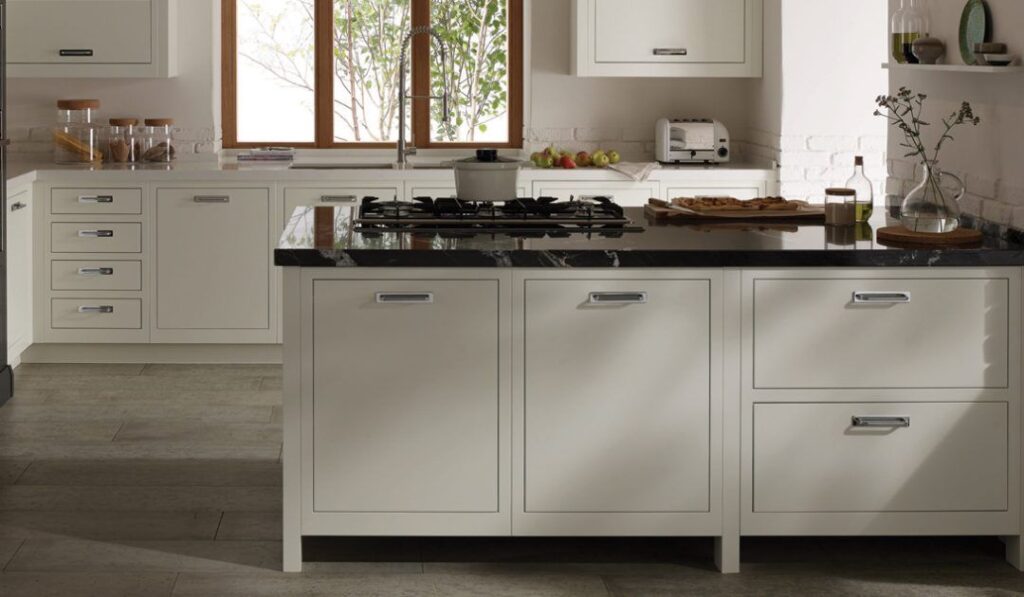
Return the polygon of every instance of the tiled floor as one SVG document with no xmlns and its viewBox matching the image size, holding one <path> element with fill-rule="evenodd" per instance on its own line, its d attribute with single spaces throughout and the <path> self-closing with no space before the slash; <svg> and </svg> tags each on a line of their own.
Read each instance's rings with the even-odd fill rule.
<svg viewBox="0 0 1024 597">
<path fill-rule="evenodd" d="M 280 368 L 259 366 L 183 366 L 25 365 L 16 372 L 18 394 L 0 413 L 0 596 L 96 596 L 479 595 L 917 595 L 928 596 L 1024 594 L 1024 577 L 1002 562 L 1002 545 L 994 539 L 840 540 L 745 540 L 743 575 L 724 577 L 710 569 L 711 544 L 708 540 L 618 541 L 542 540 L 362 540 L 309 542 L 306 553 L 316 558 L 301 576 L 277 573 L 280 561 Z"/>
</svg>

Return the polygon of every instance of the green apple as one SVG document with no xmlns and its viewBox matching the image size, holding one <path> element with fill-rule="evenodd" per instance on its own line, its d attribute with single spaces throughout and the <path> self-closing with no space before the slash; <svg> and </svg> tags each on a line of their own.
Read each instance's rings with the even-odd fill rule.
<svg viewBox="0 0 1024 597">
<path fill-rule="evenodd" d="M 592 162 L 595 167 L 600 168 L 607 168 L 610 163 L 610 159 L 608 155 L 603 153 L 595 154 L 592 158 Z"/>
<path fill-rule="evenodd" d="M 599 157 L 603 156 L 607 157 L 606 151 L 598 149 L 600 150 L 595 151 L 591 156 L 592 161 L 597 161 Z"/>
<path fill-rule="evenodd" d="M 609 160 L 610 164 L 618 164 L 621 160 L 621 156 L 616 150 L 612 150 L 607 153 Z"/>
<path fill-rule="evenodd" d="M 561 152 L 560 152 L 552 146 L 546 148 L 543 153 L 554 161 L 561 158 Z"/>
<path fill-rule="evenodd" d="M 542 154 L 539 159 L 537 163 L 537 167 L 544 169 L 551 169 L 554 165 L 554 161 L 551 156 L 546 154 Z"/>
</svg>

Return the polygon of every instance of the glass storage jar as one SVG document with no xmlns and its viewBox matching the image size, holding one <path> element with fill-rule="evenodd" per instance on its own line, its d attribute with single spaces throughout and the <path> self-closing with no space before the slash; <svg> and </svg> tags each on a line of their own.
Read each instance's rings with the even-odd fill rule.
<svg viewBox="0 0 1024 597">
<path fill-rule="evenodd" d="M 825 213 L 827 226 L 853 226 L 856 222 L 856 190 L 845 188 L 828 188 L 826 192 Z"/>
<path fill-rule="evenodd" d="M 107 130 L 105 147 L 106 151 L 106 159 L 108 163 L 120 164 L 135 163 L 140 161 L 141 148 L 140 137 L 137 126 L 138 120 L 134 118 L 114 118 L 109 120 L 110 125 Z"/>
<path fill-rule="evenodd" d="M 175 157 L 176 152 L 173 143 L 173 119 L 146 119 L 141 132 L 142 138 L 142 161 L 149 163 L 170 163 Z"/>
<path fill-rule="evenodd" d="M 100 128 L 94 121 L 100 105 L 99 100 L 83 99 L 58 100 L 57 125 L 53 129 L 54 140 L 55 162 L 59 164 L 78 164 L 100 162 L 103 158 L 100 137 Z"/>
</svg>

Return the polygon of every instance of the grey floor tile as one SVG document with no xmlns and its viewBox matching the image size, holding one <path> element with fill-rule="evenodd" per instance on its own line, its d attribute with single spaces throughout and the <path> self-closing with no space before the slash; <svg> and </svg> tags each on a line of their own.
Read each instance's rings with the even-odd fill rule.
<svg viewBox="0 0 1024 597">
<path fill-rule="evenodd" d="M 95 443 L 59 443 L 40 441 L 18 441 L 2 446 L 3 454 L 10 459 L 39 459 L 76 461 L 81 460 L 102 460 L 115 461 L 123 459 L 181 460 L 256 461 L 279 462 L 281 446 L 271 444 L 213 444 L 205 442 L 142 442 L 131 444 L 129 450 L 125 444 L 115 442 Z"/>
<path fill-rule="evenodd" d="M 177 487 L 206 486 L 243 487 L 280 487 L 282 480 L 282 465 L 272 460 L 261 461 L 171 460 L 94 460 L 88 461 L 40 460 L 31 463 L 19 479 L 19 485 L 133 486 L 154 486 Z"/>
<path fill-rule="evenodd" d="M 25 376 L 78 377 L 105 377 L 138 376 L 146 366 L 142 364 L 48 364 L 22 363 L 15 371 L 16 379 Z"/>
<path fill-rule="evenodd" d="M 290 597 L 294 596 L 311 597 L 400 597 L 443 596 L 434 586 L 433 580 L 422 575 L 407 574 L 391 575 L 317 576 L 301 575 L 278 575 L 270 577 L 243 577 L 219 575 L 183 573 L 179 577 L 173 593 L 175 597 L 195 597 L 216 595 L 223 597 Z"/>
<path fill-rule="evenodd" d="M 0 537 L 0 570 L 3 570 L 23 544 L 25 540 L 18 538 L 4 538 Z"/>
<path fill-rule="evenodd" d="M 161 512 L 228 511 L 279 511 L 281 507 L 281 489 L 273 487 L 114 487 L 39 486 L 15 485 L 0 488 L 0 510 L 16 511 L 66 511 L 70 512 L 155 511 Z"/>
<path fill-rule="evenodd" d="M 536 597 L 553 596 L 565 597 L 569 596 L 594 597 L 608 594 L 604 580 L 597 575 L 541 574 L 509 574 L 451 575 L 424 574 L 433 580 L 439 594 L 449 596 L 471 596 L 510 597 L 527 595 Z"/>
<path fill-rule="evenodd" d="M 13 484 L 24 472 L 28 468 L 32 461 L 30 460 L 12 460 L 0 459 L 0 486 Z"/>
<path fill-rule="evenodd" d="M 151 441 L 163 441 L 241 444 L 280 444 L 282 440 L 282 428 L 281 424 L 259 423 L 237 423 L 172 420 L 159 421 L 155 420 L 125 422 L 117 433 L 115 442 L 132 443 Z M 0 426 L 0 434 L 4 427 Z"/>
<path fill-rule="evenodd" d="M 283 407 L 281 406 L 274 406 L 272 410 L 270 422 L 280 424 L 284 422 Z"/>
<path fill-rule="evenodd" d="M 676 578 L 690 578 L 704 576 L 721 577 L 720 573 L 711 568 L 710 562 L 704 567 L 697 567 L 664 563 L 641 563 L 604 562 L 586 563 L 539 562 L 531 563 L 472 562 L 424 562 L 425 573 L 455 575 L 464 574 L 477 575 L 498 574 L 502 575 L 511 574 L 569 575 L 576 574 L 606 576 L 642 576 Z"/>
<path fill-rule="evenodd" d="M 189 407 L 198 413 L 210 406 L 224 405 L 229 406 L 280 406 L 282 402 L 281 391 L 262 391 L 255 388 L 241 389 L 220 389 L 201 384 L 197 387 L 189 388 L 169 388 L 159 383 L 159 378 L 140 378 L 146 380 L 158 379 L 149 386 L 142 388 L 126 388 L 114 386 L 99 388 L 45 388 L 37 390 L 25 390 L 31 397 L 31 402 L 44 404 L 48 406 L 61 404 L 90 405 L 98 404 L 115 405 L 127 404 L 140 407 L 153 406 L 172 406 Z M 258 380 L 248 385 L 259 385 Z"/>
<path fill-rule="evenodd" d="M 69 376 L 65 377 L 44 375 L 23 375 L 17 381 L 18 386 L 25 390 L 59 390 L 66 391 L 75 390 L 83 392 L 99 392 L 101 388 L 114 386 L 121 392 L 183 391 L 194 390 L 211 392 L 216 391 L 232 391 L 255 390 L 259 388 L 261 377 L 207 379 L 197 378 L 182 378 L 166 376 L 150 376 L 120 377 L 116 379 L 116 385 L 110 382 L 110 378 L 104 377 Z"/>
<path fill-rule="evenodd" d="M 157 402 L 109 404 L 42 404 L 40 399 L 40 403 L 26 402 L 13 402 L 0 409 L 0 424 L 7 422 L 57 421 L 68 422 L 119 419 L 131 421 L 147 421 L 200 420 L 208 422 L 232 422 L 265 423 L 272 422 L 274 406 L 244 406 L 210 405 L 200 408 L 186 404 L 170 404 Z"/>
<path fill-rule="evenodd" d="M 111 420 L 75 421 L 29 421 L 13 422 L 5 420 L 0 420 L 0 451 L 13 442 L 26 441 L 41 442 L 45 441 L 64 442 L 110 442 L 124 422 L 116 419 Z"/>
<path fill-rule="evenodd" d="M 268 391 L 281 391 L 283 388 L 283 379 L 279 376 L 277 377 L 265 377 L 261 379 L 260 389 Z"/>
<path fill-rule="evenodd" d="M 141 373 L 142 376 L 162 377 L 172 377 L 182 379 L 196 379 L 217 381 L 234 378 L 256 378 L 273 377 L 280 378 L 282 374 L 282 365 L 241 364 L 221 365 L 175 364 L 151 364 L 145 366 Z"/>
<path fill-rule="evenodd" d="M 217 534 L 217 540 L 245 540 L 280 541 L 282 536 L 282 517 L 280 512 L 224 512 Z"/>
<path fill-rule="evenodd" d="M 8 571 L 123 572 L 129 573 L 150 572 L 177 572 L 181 571 L 249 574 L 279 570 L 281 563 L 280 543 L 273 542 L 160 541 L 126 541 L 110 542 L 70 539 L 27 539 L 7 566 Z"/>
<path fill-rule="evenodd" d="M 218 512 L 96 512 L 0 511 L 0 539 L 22 539 L 48 537 L 52 538 L 59 537 L 104 540 L 209 540 L 214 538 L 222 515 Z"/>
<path fill-rule="evenodd" d="M 170 595 L 177 575 L 173 573 L 129 574 L 8 572 L 0 575 L 0 595 L 7 597 L 165 597 Z"/>
</svg>

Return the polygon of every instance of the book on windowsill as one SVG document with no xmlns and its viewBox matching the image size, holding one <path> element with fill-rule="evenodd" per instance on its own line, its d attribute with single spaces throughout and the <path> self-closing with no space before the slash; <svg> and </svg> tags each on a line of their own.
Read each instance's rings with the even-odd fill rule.
<svg viewBox="0 0 1024 597">
<path fill-rule="evenodd" d="M 236 159 L 240 162 L 275 162 L 291 162 L 294 158 L 295 150 L 291 148 L 265 148 L 261 149 L 254 149 L 238 155 Z"/>
</svg>

